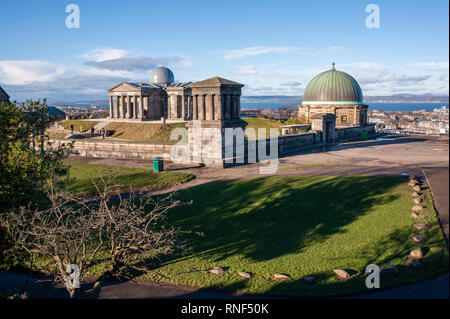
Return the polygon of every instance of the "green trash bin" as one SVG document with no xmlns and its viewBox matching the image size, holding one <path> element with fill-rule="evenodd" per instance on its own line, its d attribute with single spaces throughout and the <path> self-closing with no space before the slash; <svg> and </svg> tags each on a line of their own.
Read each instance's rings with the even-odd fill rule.
<svg viewBox="0 0 450 319">
<path fill-rule="evenodd" d="M 156 172 L 160 172 L 164 170 L 163 162 L 163 158 L 161 157 L 155 157 L 153 160 L 153 171 Z"/>
<path fill-rule="evenodd" d="M 367 140 L 367 131 L 366 133 L 365 131 L 361 133 L 361 139 L 363 140 Z"/>
</svg>

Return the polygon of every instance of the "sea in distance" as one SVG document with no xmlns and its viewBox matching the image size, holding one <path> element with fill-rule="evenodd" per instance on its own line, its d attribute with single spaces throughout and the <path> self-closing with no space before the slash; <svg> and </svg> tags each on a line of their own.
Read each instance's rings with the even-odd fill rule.
<svg viewBox="0 0 450 319">
<path fill-rule="evenodd" d="M 432 111 L 436 108 L 440 108 L 443 106 L 449 107 L 449 103 L 368 103 L 369 107 L 369 110 L 392 111 L 420 111 L 418 110 Z M 270 103 L 262 103 L 256 102 L 252 103 L 246 102 L 241 102 L 241 108 L 244 109 L 256 109 L 254 108 L 266 109 L 279 108 L 286 104 L 284 103 L 278 102 Z"/>
</svg>

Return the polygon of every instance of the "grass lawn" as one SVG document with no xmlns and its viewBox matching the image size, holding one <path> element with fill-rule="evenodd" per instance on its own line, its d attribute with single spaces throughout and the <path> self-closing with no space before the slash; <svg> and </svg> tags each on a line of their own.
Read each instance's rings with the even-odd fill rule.
<svg viewBox="0 0 450 319">
<path fill-rule="evenodd" d="M 113 130 L 114 132 L 113 137 L 119 138 L 127 140 L 142 141 L 154 142 L 169 143 L 176 143 L 176 140 L 170 140 L 170 135 L 173 128 L 180 127 L 185 127 L 185 123 L 158 124 L 138 123 L 115 122 L 111 122 L 105 126 L 105 130 Z"/>
<path fill-rule="evenodd" d="M 187 182 L 193 178 L 193 175 L 180 172 L 165 171 L 157 173 L 147 169 L 139 169 L 113 166 L 97 165 L 84 163 L 68 162 L 70 169 L 69 178 L 70 180 L 65 189 L 71 192 L 81 194 L 90 194 L 94 193 L 95 189 L 91 182 L 92 177 L 99 182 L 99 172 L 107 169 L 120 170 L 121 173 L 116 182 L 123 187 L 124 191 L 128 190 L 130 186 L 142 190 L 149 190 L 169 187 Z"/>
<path fill-rule="evenodd" d="M 93 127 L 99 123 L 99 121 L 92 121 L 74 120 L 64 120 L 58 123 L 65 128 L 65 129 L 70 130 L 70 125 L 73 124 L 74 126 L 74 132 L 78 132 L 79 133 L 88 131 Z"/>
<path fill-rule="evenodd" d="M 266 137 L 270 137 L 270 128 L 274 128 L 278 129 L 278 132 L 280 136 L 281 134 L 281 126 L 284 125 L 281 121 L 274 120 L 270 119 L 258 118 L 245 118 L 244 121 L 248 123 L 247 129 L 248 128 L 252 128 L 254 129 L 258 139 L 258 128 L 266 128 Z"/>
<path fill-rule="evenodd" d="M 63 138 L 68 134 L 64 132 L 50 131 L 47 130 L 45 133 L 47 134 L 49 138 Z"/>
<path fill-rule="evenodd" d="M 280 176 L 232 181 L 218 181 L 179 192 L 180 199 L 193 200 L 192 206 L 173 209 L 169 214 L 171 224 L 187 230 L 203 232 L 204 236 L 188 235 L 191 252 L 183 256 L 164 257 L 157 271 L 167 276 L 163 281 L 241 293 L 284 295 L 334 295 L 361 292 L 366 292 L 364 272 L 367 265 L 376 264 L 380 267 L 389 264 L 394 265 L 401 271 L 398 278 L 381 278 L 381 288 L 435 277 L 448 272 L 448 251 L 437 221 L 429 190 L 424 190 L 425 221 L 432 226 L 431 230 L 419 232 L 413 226 L 414 221 L 410 216 L 413 203 L 406 179 L 395 176 L 360 176 L 284 177 Z M 424 233 L 427 242 L 421 246 L 426 252 L 425 269 L 420 271 L 404 266 L 408 252 L 418 246 L 410 239 L 413 233 Z M 335 268 L 346 269 L 353 277 L 347 281 L 338 281 L 331 272 Z M 218 277 L 203 271 L 215 266 L 220 266 L 227 270 L 224 276 Z M 291 280 L 277 282 L 269 279 L 275 273 L 290 274 Z M 304 285 L 302 277 L 313 274 L 317 279 L 316 285 Z M 235 274 L 239 271 L 246 271 L 253 275 L 253 279 L 245 280 Z"/>
</svg>

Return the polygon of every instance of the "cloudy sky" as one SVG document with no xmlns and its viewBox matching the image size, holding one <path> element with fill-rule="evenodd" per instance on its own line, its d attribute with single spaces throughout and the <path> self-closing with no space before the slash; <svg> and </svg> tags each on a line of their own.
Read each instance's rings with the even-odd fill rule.
<svg viewBox="0 0 450 319">
<path fill-rule="evenodd" d="M 336 62 L 336 69 L 348 72 L 358 80 L 365 95 L 388 95 L 400 93 L 447 95 L 449 88 L 448 0 L 412 0 L 366 1 L 362 0 L 330 1 L 320 0 L 310 1 L 288 0 L 168 1 L 102 1 L 15 0 L 2 2 L 0 13 L 1 46 L 0 55 L 0 85 L 15 99 L 21 101 L 27 98 L 47 97 L 51 102 L 64 101 L 106 99 L 106 90 L 121 81 L 147 82 L 152 69 L 161 65 L 171 68 L 177 81 L 194 81 L 218 76 L 245 83 L 243 95 L 301 95 L 309 80 L 318 73 L 330 68 L 332 62 Z M 380 10 L 380 28 L 366 28 L 366 6 L 372 3 L 377 4 Z M 80 12 L 80 28 L 66 28 L 66 6 L 71 3 L 78 5 Z"/>
</svg>

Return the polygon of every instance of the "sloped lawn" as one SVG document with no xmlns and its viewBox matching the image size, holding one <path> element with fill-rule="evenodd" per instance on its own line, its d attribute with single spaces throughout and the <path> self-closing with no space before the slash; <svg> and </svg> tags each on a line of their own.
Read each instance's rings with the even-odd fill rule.
<svg viewBox="0 0 450 319">
<path fill-rule="evenodd" d="M 128 191 L 130 187 L 143 191 L 148 190 L 159 189 L 173 186 L 187 182 L 193 178 L 193 175 L 180 172 L 166 171 L 156 173 L 150 170 L 146 169 L 129 168 L 123 167 L 92 164 L 73 162 L 69 162 L 69 180 L 65 187 L 66 190 L 78 194 L 90 195 L 95 193 L 95 188 L 91 180 L 93 179 L 98 183 L 100 180 L 100 172 L 110 169 L 113 171 L 120 172 L 116 182 L 124 191 Z"/>
<path fill-rule="evenodd" d="M 428 231 L 418 232 L 413 226 L 414 220 L 410 217 L 412 204 L 411 189 L 404 178 L 393 176 L 324 176 L 318 177 L 271 177 L 212 183 L 182 191 L 178 196 L 183 200 L 193 200 L 192 206 L 173 209 L 169 215 L 170 223 L 188 230 L 203 232 L 204 236 L 188 235 L 191 252 L 186 255 L 163 259 L 163 264 L 155 270 L 167 277 L 161 277 L 163 281 L 206 288 L 222 289 L 231 292 L 240 293 L 305 296 L 310 295 L 337 295 L 367 291 L 364 274 L 367 265 L 376 264 L 380 267 L 389 264 L 394 265 L 401 271 L 398 278 L 381 278 L 381 287 L 403 284 L 435 277 L 448 272 L 448 251 L 437 221 L 429 190 L 424 191 L 425 214 L 430 216 L 425 220 L 433 227 Z M 418 246 L 411 239 L 412 233 L 423 233 L 427 240 L 422 246 L 426 252 L 425 269 L 421 271 L 404 266 L 408 252 Z M 345 282 L 336 279 L 332 273 L 333 268 L 346 269 L 353 277 Z M 203 270 L 219 265 L 228 271 L 223 277 L 217 277 Z M 291 280 L 280 282 L 269 280 L 274 273 L 290 274 Z M 308 275 L 314 275 L 317 279 L 316 285 L 306 285 L 302 279 Z M 240 271 L 246 271 L 253 275 L 253 279 L 245 280 L 235 274 Z"/>
</svg>

